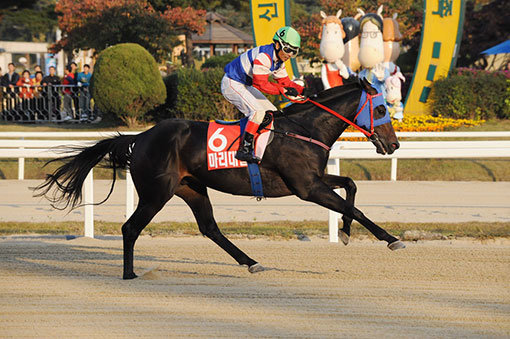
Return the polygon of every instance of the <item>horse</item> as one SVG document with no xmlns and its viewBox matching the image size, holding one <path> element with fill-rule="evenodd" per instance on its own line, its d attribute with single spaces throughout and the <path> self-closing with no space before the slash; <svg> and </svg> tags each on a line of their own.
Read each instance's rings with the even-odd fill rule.
<svg viewBox="0 0 510 339">
<path fill-rule="evenodd" d="M 343 81 L 342 78 L 346 79 L 349 78 L 349 72 L 342 60 L 345 50 L 343 40 L 346 35 L 342 25 L 340 18 L 342 11 L 341 9 L 337 11 L 336 15 L 327 16 L 323 11 L 319 12 L 322 18 L 322 28 L 318 38 L 321 39 L 320 46 L 320 53 L 324 60 L 321 71 L 321 76 L 325 89 L 342 85 Z"/>
<path fill-rule="evenodd" d="M 264 267 L 239 249 L 223 235 L 215 222 L 207 188 L 237 195 L 252 196 L 249 176 L 246 168 L 226 169 L 209 171 L 206 154 L 208 122 L 179 119 L 168 119 L 160 122 L 153 127 L 137 135 L 120 135 L 99 141 L 92 146 L 75 149 L 72 153 L 51 161 L 64 161 L 63 165 L 47 176 L 45 181 L 34 189 L 34 195 L 47 197 L 55 208 L 75 208 L 80 204 L 83 183 L 88 172 L 104 158 L 103 166 L 113 169 L 113 180 L 110 192 L 113 190 L 117 169 L 129 168 L 139 199 L 138 207 L 122 227 L 123 243 L 123 279 L 132 279 L 137 277 L 133 269 L 134 245 L 141 232 L 152 219 L 174 195 L 182 198 L 191 209 L 196 219 L 200 232 L 218 245 L 236 260 L 238 264 L 247 266 L 250 273 L 263 271 Z M 317 101 L 291 105 L 275 116 L 273 126 L 273 140 L 267 147 L 260 165 L 263 188 L 266 197 L 278 197 L 292 195 L 343 214 L 343 227 L 340 232 L 342 241 L 347 245 L 353 218 L 368 229 L 378 239 L 387 242 L 390 249 L 394 250 L 406 247 L 403 243 L 370 220 L 354 206 L 356 186 L 351 178 L 325 174 L 330 148 L 346 128 L 355 118 L 359 106 L 369 107 L 375 124 L 361 125 L 359 116 L 357 127 L 366 132 L 379 154 L 391 154 L 398 148 L 399 144 L 383 101 L 376 102 L 378 92 L 366 81 L 357 79 L 351 83 L 324 91 L 312 97 Z M 334 192 L 334 188 L 345 188 L 346 200 Z M 323 108 L 342 113 L 332 114 Z M 365 116 L 364 121 L 371 121 L 370 117 Z M 292 137 L 290 132 L 302 138 Z"/>
</svg>

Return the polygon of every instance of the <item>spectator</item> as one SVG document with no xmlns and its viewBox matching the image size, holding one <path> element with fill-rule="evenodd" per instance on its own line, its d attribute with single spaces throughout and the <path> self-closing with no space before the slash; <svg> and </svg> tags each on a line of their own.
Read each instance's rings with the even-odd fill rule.
<svg viewBox="0 0 510 339">
<path fill-rule="evenodd" d="M 36 77 L 37 73 L 37 72 L 41 72 L 41 75 L 42 73 L 43 75 L 42 70 L 40 65 L 36 65 L 34 68 L 34 74 L 31 75 L 30 78 L 33 79 Z"/>
<path fill-rule="evenodd" d="M 90 95 L 89 88 L 90 82 L 92 75 L 90 72 L 90 66 L 85 63 L 83 72 L 78 73 L 77 78 L 77 84 L 80 88 L 79 99 L 80 117 L 80 121 L 86 121 L 90 120 Z"/>
<path fill-rule="evenodd" d="M 72 99 L 73 97 L 74 109 L 76 113 L 77 115 L 79 111 L 79 104 L 78 91 L 76 87 L 73 87 L 71 90 L 73 94 Z M 71 85 L 77 85 L 77 70 L 78 66 L 77 66 L 76 62 L 72 61 L 69 65 L 71 67 L 71 71 L 70 71 L 74 76 L 74 83 Z"/>
<path fill-rule="evenodd" d="M 24 115 L 22 118 L 24 120 L 34 120 L 32 108 L 33 91 L 31 86 L 32 82 L 30 78 L 30 73 L 28 70 L 24 70 L 21 77 L 17 83 L 17 86 L 19 86 L 19 96 L 21 99 L 21 110 Z"/>
<path fill-rule="evenodd" d="M 63 109 L 61 118 L 64 122 L 70 120 L 74 117 L 73 110 L 73 87 L 75 82 L 74 73 L 72 73 L 72 68 L 69 64 L 64 71 L 64 77 L 62 83 L 65 86 L 63 90 L 64 96 L 64 109 Z"/>
<path fill-rule="evenodd" d="M 15 67 L 12 62 L 8 64 L 8 71 L 1 79 L 0 84 L 4 87 L 3 89 L 5 101 L 4 120 L 13 119 L 13 114 L 15 114 L 14 109 L 15 111 L 16 97 L 16 91 L 15 87 L 19 79 L 19 74 L 15 71 Z M 10 116 L 5 116 L 7 114 Z"/>
<path fill-rule="evenodd" d="M 49 66 L 49 74 L 42 79 L 41 84 L 44 86 L 43 93 L 48 111 L 52 113 L 49 117 L 49 120 L 53 120 L 53 117 L 58 117 L 61 103 L 61 99 L 59 94 L 58 87 L 52 87 L 61 84 L 61 80 L 56 74 L 56 70 L 54 66 Z"/>
<path fill-rule="evenodd" d="M 15 67 L 13 63 L 12 62 L 8 64 L 8 71 L 2 78 L 1 86 L 10 87 L 11 91 L 17 84 L 20 79 L 19 73 L 15 72 Z"/>
<path fill-rule="evenodd" d="M 37 71 L 34 78 L 31 81 L 34 99 L 33 100 L 33 109 L 37 120 L 48 120 L 49 114 L 48 116 L 48 111 L 46 105 L 44 105 L 44 102 L 42 90 L 42 84 L 43 74 L 41 71 Z"/>
</svg>

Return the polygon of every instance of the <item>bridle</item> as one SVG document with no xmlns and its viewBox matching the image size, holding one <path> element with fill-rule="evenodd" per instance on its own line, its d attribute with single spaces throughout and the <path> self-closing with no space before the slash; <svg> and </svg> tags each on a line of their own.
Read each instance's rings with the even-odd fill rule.
<svg viewBox="0 0 510 339">
<path fill-rule="evenodd" d="M 358 130 L 371 140 L 378 139 L 377 135 L 374 131 L 374 128 L 380 124 L 374 124 L 374 118 L 373 114 L 374 104 L 374 98 L 382 97 L 382 93 L 378 93 L 374 95 L 372 95 L 363 90 L 358 107 L 357 113 L 352 121 L 346 118 L 337 112 L 325 106 L 320 103 L 309 98 L 302 100 L 295 100 L 288 97 L 282 90 L 282 95 L 286 98 L 293 103 L 303 104 L 309 102 L 324 110 L 338 118 Z M 355 122 L 360 114 L 364 111 L 367 106 L 369 103 L 370 128 L 369 130 L 365 129 L 357 124 Z M 365 96 L 365 100 L 363 102 L 363 96 Z M 383 118 L 377 119 L 378 120 L 385 119 Z"/>
</svg>

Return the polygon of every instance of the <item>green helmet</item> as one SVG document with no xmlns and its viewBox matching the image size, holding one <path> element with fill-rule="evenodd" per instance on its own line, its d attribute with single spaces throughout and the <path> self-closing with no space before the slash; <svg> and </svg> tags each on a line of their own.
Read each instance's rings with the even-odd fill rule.
<svg viewBox="0 0 510 339">
<path fill-rule="evenodd" d="M 278 30 L 275 34 L 273 38 L 273 41 L 283 43 L 299 49 L 301 44 L 301 38 L 298 32 L 293 28 L 289 26 L 286 26 L 279 29 Z"/>
</svg>

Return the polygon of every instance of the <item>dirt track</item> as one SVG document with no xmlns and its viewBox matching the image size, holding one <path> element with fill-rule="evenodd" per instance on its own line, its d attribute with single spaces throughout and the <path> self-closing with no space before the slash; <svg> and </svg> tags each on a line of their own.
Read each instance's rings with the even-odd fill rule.
<svg viewBox="0 0 510 339">
<path fill-rule="evenodd" d="M 510 333 L 510 241 L 499 240 L 483 243 L 470 241 L 407 243 L 408 249 L 395 252 L 387 250 L 382 242 L 355 241 L 347 247 L 314 238 L 311 242 L 237 239 L 235 243 L 270 270 L 252 276 L 209 240 L 201 237 L 185 238 L 144 238 L 139 239 L 135 253 L 135 269 L 138 274 L 148 271 L 147 275 L 132 281 L 121 281 L 122 241 L 81 238 L 69 241 L 33 239 L 24 240 L 0 239 L 0 337 L 185 337 L 391 337 L 508 337 Z"/>
</svg>

